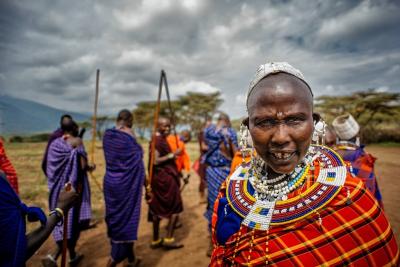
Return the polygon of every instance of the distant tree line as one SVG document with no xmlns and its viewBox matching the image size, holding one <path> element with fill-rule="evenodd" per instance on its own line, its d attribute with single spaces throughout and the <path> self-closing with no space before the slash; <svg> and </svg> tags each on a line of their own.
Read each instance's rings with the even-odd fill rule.
<svg viewBox="0 0 400 267">
<path fill-rule="evenodd" d="M 364 142 L 368 143 L 375 142 L 391 141 L 400 142 L 400 93 L 382 92 L 372 89 L 365 91 L 357 92 L 344 96 L 322 96 L 317 98 L 315 103 L 316 111 L 320 113 L 327 122 L 331 124 L 334 118 L 345 113 L 350 113 L 357 121 L 361 126 L 360 134 Z"/>
<path fill-rule="evenodd" d="M 187 92 L 185 95 L 180 96 L 175 100 L 171 100 L 171 106 L 173 110 L 176 125 L 184 126 L 188 126 L 192 132 L 198 133 L 203 126 L 207 118 L 211 117 L 213 114 L 223 102 L 220 92 L 210 93 Z M 134 121 L 134 126 L 137 133 L 142 139 L 146 132 L 153 127 L 154 113 L 156 105 L 156 101 L 144 101 L 138 103 L 133 111 Z M 161 101 L 161 105 L 160 116 L 164 116 L 170 118 L 171 112 L 169 109 L 167 101 Z"/>
<path fill-rule="evenodd" d="M 321 114 L 325 121 L 330 125 L 335 117 L 347 113 L 351 113 L 361 126 L 361 133 L 362 141 L 366 143 L 391 141 L 400 142 L 400 93 L 381 92 L 371 89 L 366 91 L 356 92 L 349 95 L 341 96 L 321 96 L 315 99 L 315 111 Z M 203 126 L 207 118 L 210 118 L 218 109 L 223 102 L 220 92 L 210 93 L 204 93 L 189 92 L 170 102 L 172 107 L 177 125 L 189 128 L 194 133 L 198 133 Z M 153 125 L 153 121 L 156 101 L 143 101 L 136 104 L 136 106 L 132 111 L 134 119 L 134 128 L 139 138 L 145 138 L 146 134 L 151 132 Z M 97 119 L 97 136 L 101 140 L 104 129 L 115 122 L 115 117 L 105 116 L 99 116 Z M 9 141 L 20 142 L 39 142 L 47 140 L 49 134 L 36 134 L 31 136 L 12 136 Z M 168 106 L 167 101 L 163 100 L 161 104 L 160 116 L 170 117 L 171 113 Z M 232 120 L 232 125 L 237 131 L 243 118 Z M 91 128 L 92 122 L 88 121 L 79 123 L 80 127 Z"/>
</svg>

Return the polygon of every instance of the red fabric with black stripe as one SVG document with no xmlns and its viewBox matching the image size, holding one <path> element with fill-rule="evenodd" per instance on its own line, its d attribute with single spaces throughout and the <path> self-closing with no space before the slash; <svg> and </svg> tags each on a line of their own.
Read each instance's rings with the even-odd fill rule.
<svg viewBox="0 0 400 267">
<path fill-rule="evenodd" d="M 240 230 L 229 238 L 224 246 L 218 244 L 215 237 L 215 227 L 213 231 L 214 249 L 210 266 L 214 267 L 221 266 L 344 266 L 399 266 L 399 252 L 393 232 L 389 223 L 377 202 L 361 181 L 348 175 L 345 183 L 338 195 L 319 211 L 322 219 L 322 228 L 318 222 L 318 216 L 314 213 L 296 222 L 272 227 L 267 231 L 254 230 L 242 225 Z M 223 185 L 218 199 L 225 196 L 225 189 Z M 213 228 L 216 224 L 217 216 L 216 209 L 213 216 Z M 351 204 L 348 202 L 347 193 L 350 189 Z M 217 201 L 214 207 L 219 207 Z"/>
<path fill-rule="evenodd" d="M 13 166 L 8 158 L 7 158 L 2 140 L 0 138 L 0 170 L 2 170 L 6 175 L 7 180 L 8 180 L 11 185 L 11 186 L 17 194 L 19 193 L 18 188 L 18 181 L 17 174 Z"/>
</svg>

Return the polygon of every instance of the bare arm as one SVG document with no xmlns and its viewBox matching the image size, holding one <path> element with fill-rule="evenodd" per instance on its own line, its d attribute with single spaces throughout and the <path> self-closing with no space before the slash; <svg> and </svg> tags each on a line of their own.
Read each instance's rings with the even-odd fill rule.
<svg viewBox="0 0 400 267">
<path fill-rule="evenodd" d="M 60 215 L 56 213 L 52 213 L 48 218 L 45 226 L 41 226 L 27 235 L 27 241 L 26 260 L 30 258 L 39 247 L 45 242 L 52 231 L 58 222 L 62 219 Z M 65 215 L 79 196 L 75 191 L 76 190 L 65 189 L 69 191 L 61 191 L 57 204 L 57 206 L 62 210 Z M 69 184 L 66 188 L 68 188 Z"/>
<path fill-rule="evenodd" d="M 49 215 L 47 222 L 45 226 L 41 226 L 27 235 L 27 243 L 26 260 L 30 258 L 39 248 L 47 239 L 58 222 L 61 221 L 61 217 L 58 217 L 54 212 L 50 217 Z"/>
<path fill-rule="evenodd" d="M 171 159 L 174 159 L 175 158 L 175 154 L 174 153 L 170 153 L 166 155 L 161 157 L 158 151 L 156 149 L 155 152 L 155 163 L 153 164 L 158 165 L 162 163 Z"/>
</svg>

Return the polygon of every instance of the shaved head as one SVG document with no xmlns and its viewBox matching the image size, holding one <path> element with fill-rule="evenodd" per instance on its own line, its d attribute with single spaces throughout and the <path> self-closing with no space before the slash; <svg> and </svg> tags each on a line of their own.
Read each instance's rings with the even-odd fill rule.
<svg viewBox="0 0 400 267">
<path fill-rule="evenodd" d="M 272 74 L 267 76 L 258 83 L 254 88 L 249 96 L 248 101 L 247 107 L 249 115 L 259 101 L 265 100 L 266 99 L 261 97 L 264 93 L 265 90 L 271 90 L 270 97 L 277 97 L 284 94 L 294 94 L 298 98 L 304 100 L 312 109 L 313 103 L 313 97 L 310 90 L 309 86 L 300 79 L 290 74 L 285 73 L 281 72 L 282 73 Z"/>
<path fill-rule="evenodd" d="M 127 109 L 123 109 L 118 113 L 117 120 L 117 124 L 126 126 L 127 127 L 131 128 L 133 125 L 133 117 L 132 113 L 128 110 Z"/>
</svg>

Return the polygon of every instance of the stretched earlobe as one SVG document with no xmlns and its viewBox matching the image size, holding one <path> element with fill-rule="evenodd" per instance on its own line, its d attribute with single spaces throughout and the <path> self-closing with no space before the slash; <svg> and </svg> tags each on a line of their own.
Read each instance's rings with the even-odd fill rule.
<svg viewBox="0 0 400 267">
<path fill-rule="evenodd" d="M 321 115 L 318 113 L 313 113 L 312 117 L 313 115 L 314 124 L 318 123 L 321 119 Z"/>
<path fill-rule="evenodd" d="M 249 127 L 249 117 L 246 118 L 242 120 L 242 124 L 246 126 L 248 129 Z"/>
</svg>

